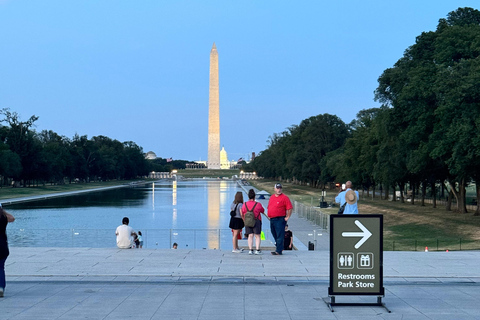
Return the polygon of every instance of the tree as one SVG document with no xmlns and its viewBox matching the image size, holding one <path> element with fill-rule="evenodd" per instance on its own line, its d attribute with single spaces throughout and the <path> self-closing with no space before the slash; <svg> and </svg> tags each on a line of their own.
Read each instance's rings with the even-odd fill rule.
<svg viewBox="0 0 480 320">
<path fill-rule="evenodd" d="M 478 131 L 480 92 L 478 73 L 480 49 L 480 12 L 471 8 L 461 8 L 448 14 L 447 19 L 441 19 L 435 32 L 422 33 L 416 40 L 415 44 L 406 50 L 404 57 L 397 62 L 394 67 L 386 70 L 379 79 L 379 86 L 376 91 L 376 99 L 393 107 L 392 112 L 393 126 L 400 134 L 400 138 L 407 147 L 407 169 L 421 181 L 433 183 L 438 180 L 447 179 L 457 200 L 457 211 L 466 212 L 465 199 L 465 188 L 479 164 L 479 158 L 475 151 L 479 146 L 476 135 Z"/>
</svg>

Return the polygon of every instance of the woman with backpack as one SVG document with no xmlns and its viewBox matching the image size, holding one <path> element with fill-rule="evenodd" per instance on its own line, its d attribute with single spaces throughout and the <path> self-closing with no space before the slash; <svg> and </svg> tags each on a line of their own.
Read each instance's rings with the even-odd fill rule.
<svg viewBox="0 0 480 320">
<path fill-rule="evenodd" d="M 248 236 L 249 254 L 254 254 L 258 255 L 262 254 L 260 249 L 262 225 L 261 216 L 265 211 L 261 203 L 255 201 L 255 191 L 252 189 L 250 189 L 248 195 L 249 201 L 243 204 L 242 211 L 242 217 L 245 223 L 245 232 Z M 256 249 L 254 253 L 253 249 L 253 238 L 255 234 Z M 253 216 L 254 221 L 250 225 L 251 216 Z"/>
<path fill-rule="evenodd" d="M 241 215 L 241 210 L 243 203 L 243 195 L 240 191 L 236 193 L 235 198 L 231 206 L 231 210 L 230 214 L 231 216 L 229 226 L 232 230 L 232 234 L 233 238 L 232 237 L 233 248 L 232 253 L 240 253 L 244 250 L 238 247 L 238 242 L 239 234 L 241 238 L 241 232 L 244 226 L 244 222 Z"/>
</svg>

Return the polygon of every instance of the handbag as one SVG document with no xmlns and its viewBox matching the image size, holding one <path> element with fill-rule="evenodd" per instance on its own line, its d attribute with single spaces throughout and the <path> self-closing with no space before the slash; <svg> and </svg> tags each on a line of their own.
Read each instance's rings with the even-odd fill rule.
<svg viewBox="0 0 480 320">
<path fill-rule="evenodd" d="M 231 217 L 235 217 L 236 216 L 236 212 L 238 204 L 236 204 L 235 209 L 230 212 Z"/>
<path fill-rule="evenodd" d="M 346 201 L 339 209 L 338 212 L 338 214 L 343 214 L 343 213 L 345 209 L 345 207 L 347 203 Z"/>
</svg>

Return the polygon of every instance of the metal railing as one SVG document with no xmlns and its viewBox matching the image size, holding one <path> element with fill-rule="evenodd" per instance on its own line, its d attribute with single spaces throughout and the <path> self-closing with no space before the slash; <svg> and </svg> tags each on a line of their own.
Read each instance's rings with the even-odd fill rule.
<svg viewBox="0 0 480 320">
<path fill-rule="evenodd" d="M 109 229 L 14 229 L 9 227 L 7 232 L 10 247 L 68 247 L 111 248 L 116 247 L 116 241 L 115 230 Z M 159 249 L 172 248 L 173 243 L 177 243 L 179 249 L 213 249 L 230 250 L 232 246 L 232 233 L 230 229 L 146 229 L 142 231 L 144 244 L 144 248 Z M 410 239 L 396 240 L 384 239 L 383 244 L 384 251 L 424 251 L 427 247 L 429 251 L 439 251 L 480 250 L 480 241 L 469 240 L 461 238 L 424 238 L 420 239 Z M 310 242 L 314 244 L 314 250 L 328 250 L 329 236 L 323 227 L 316 229 L 293 229 L 294 238 L 294 246 L 299 250 L 308 250 Z M 264 223 L 263 234 L 268 243 L 262 241 L 262 247 L 274 244 L 268 224 Z M 318 249 L 316 240 L 321 240 L 322 244 Z M 323 221 L 319 218 L 315 219 Z"/>
<path fill-rule="evenodd" d="M 88 247 L 95 248 L 116 247 L 116 239 L 115 230 L 109 229 L 18 229 L 8 228 L 7 232 L 9 245 L 13 247 Z M 231 249 L 232 245 L 232 233 L 231 229 L 147 229 L 142 230 L 143 244 L 143 248 L 172 248 L 173 243 L 177 243 L 179 248 L 204 249 Z M 264 234 L 266 239 L 271 241 L 271 234 L 269 229 L 264 228 Z"/>
<path fill-rule="evenodd" d="M 293 212 L 297 214 L 299 217 L 304 218 L 312 222 L 317 225 L 322 229 L 329 230 L 329 215 L 325 213 L 319 208 L 305 205 L 297 201 L 294 201 L 293 206 Z"/>
<path fill-rule="evenodd" d="M 460 238 L 426 238 L 424 239 L 393 240 L 386 240 L 384 239 L 383 243 L 384 247 L 384 251 L 448 251 L 475 250 L 480 250 L 480 241 L 467 240 Z"/>
</svg>

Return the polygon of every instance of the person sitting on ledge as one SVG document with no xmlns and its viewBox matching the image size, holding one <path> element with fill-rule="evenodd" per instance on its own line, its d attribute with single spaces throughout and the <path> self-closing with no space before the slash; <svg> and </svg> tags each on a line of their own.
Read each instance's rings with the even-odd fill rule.
<svg viewBox="0 0 480 320">
<path fill-rule="evenodd" d="M 129 223 L 129 218 L 125 216 L 122 220 L 122 225 L 121 225 L 116 229 L 117 243 L 117 247 L 121 249 L 129 249 L 134 247 L 134 236 L 137 236 L 136 232 L 134 232 L 133 228 L 128 225 Z"/>
</svg>

